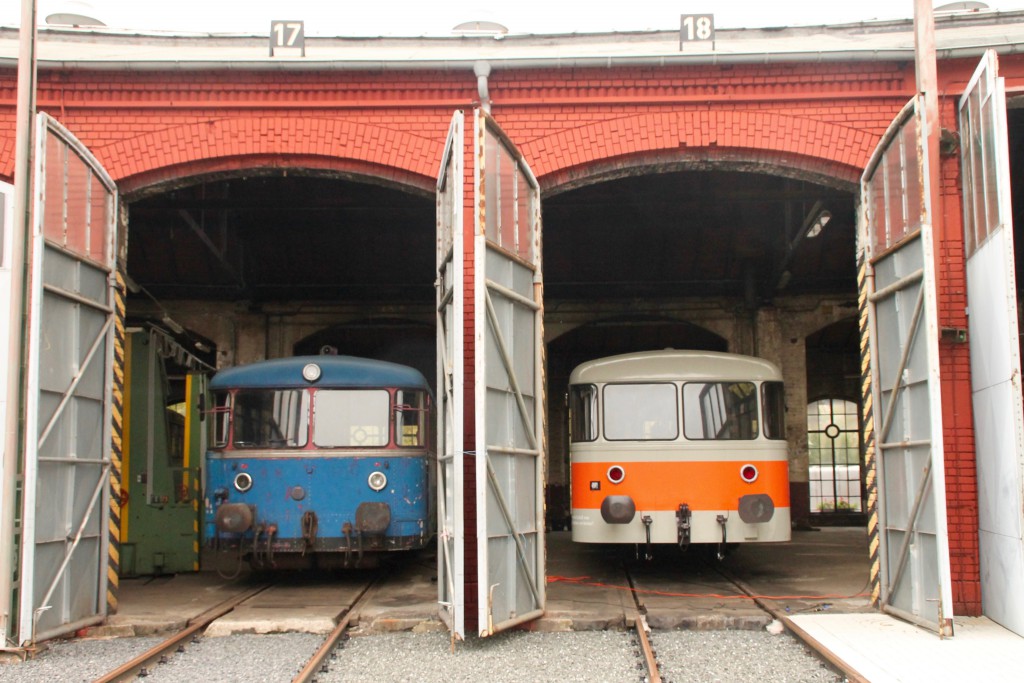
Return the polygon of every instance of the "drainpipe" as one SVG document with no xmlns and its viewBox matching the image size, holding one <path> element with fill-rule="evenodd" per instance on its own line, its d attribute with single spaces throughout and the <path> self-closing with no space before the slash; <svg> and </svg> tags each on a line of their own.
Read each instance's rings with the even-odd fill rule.
<svg viewBox="0 0 1024 683">
<path fill-rule="evenodd" d="M 477 86 L 482 109 L 489 114 L 491 111 L 491 101 L 489 96 L 488 83 L 488 78 L 491 72 L 491 67 L 488 61 L 478 61 L 474 63 L 473 69 L 477 79 Z"/>
</svg>

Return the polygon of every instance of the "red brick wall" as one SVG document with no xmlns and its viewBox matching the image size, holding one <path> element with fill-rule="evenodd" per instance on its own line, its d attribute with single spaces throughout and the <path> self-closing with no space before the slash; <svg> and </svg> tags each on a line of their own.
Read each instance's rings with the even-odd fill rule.
<svg viewBox="0 0 1024 683">
<path fill-rule="evenodd" d="M 513 141 L 517 142 L 544 188 L 568 186 L 600 175 L 676 163 L 706 164 L 743 162 L 765 170 L 783 167 L 852 187 L 882 134 L 915 89 L 912 63 L 837 63 L 720 65 L 592 69 L 496 70 L 489 79 L 493 115 Z M 38 107 L 52 114 L 92 149 L 124 192 L 202 173 L 271 166 L 326 169 L 372 176 L 428 190 L 433 187 L 453 109 L 467 108 L 466 152 L 470 152 L 476 82 L 470 68 L 460 70 L 392 72 L 102 71 L 42 71 Z M 948 512 L 956 613 L 979 613 L 976 496 L 967 345 L 942 344 L 941 359 Z M 942 326 L 965 327 L 958 157 L 943 159 L 943 226 L 935 247 L 940 269 L 939 309 Z M 14 162 L 15 72 L 0 69 L 0 175 L 10 181 Z M 955 130 L 955 99 L 973 68 L 973 60 L 943 63 L 939 80 L 950 95 L 943 100 L 943 126 Z M 466 284 L 472 286 L 472 162 L 466 165 Z M 1003 59 L 1010 86 L 1024 85 L 1024 56 Z M 472 299 L 466 305 L 466 381 L 472 388 Z M 473 391 L 466 391 L 466 449 L 474 449 Z M 471 472 L 467 472 L 467 505 L 476 503 Z"/>
</svg>

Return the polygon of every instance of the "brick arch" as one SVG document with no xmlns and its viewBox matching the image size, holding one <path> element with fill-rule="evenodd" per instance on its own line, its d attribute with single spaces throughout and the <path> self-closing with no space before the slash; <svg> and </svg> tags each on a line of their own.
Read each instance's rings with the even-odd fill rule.
<svg viewBox="0 0 1024 683">
<path fill-rule="evenodd" d="M 865 131 L 819 120 L 765 112 L 721 111 L 691 111 L 674 113 L 652 113 L 599 122 L 564 131 L 520 145 L 545 190 L 557 192 L 617 176 L 635 174 L 653 166 L 687 168 L 731 167 L 766 172 L 779 172 L 849 189 L 855 186 L 878 141 L 878 137 Z"/>
<path fill-rule="evenodd" d="M 168 128 L 111 144 L 92 151 L 124 192 L 170 180 L 201 174 L 261 167 L 300 167 L 352 173 L 432 190 L 444 143 L 397 130 L 338 119 L 280 116 L 220 119 Z"/>
</svg>

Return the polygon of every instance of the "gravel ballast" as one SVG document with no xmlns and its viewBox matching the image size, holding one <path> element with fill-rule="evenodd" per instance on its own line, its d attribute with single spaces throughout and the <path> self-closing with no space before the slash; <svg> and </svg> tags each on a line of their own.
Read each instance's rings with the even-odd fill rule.
<svg viewBox="0 0 1024 683">
<path fill-rule="evenodd" d="M 319 683 L 431 682 L 543 682 L 639 682 L 647 679 L 635 635 L 630 631 L 600 631 L 545 633 L 513 631 L 485 639 L 473 639 L 457 644 L 453 653 L 447 633 L 397 633 L 351 637 L 337 650 L 329 671 L 316 675 Z M 651 634 L 664 681 L 673 683 L 726 681 L 730 683 L 810 682 L 843 681 L 789 634 L 774 636 L 762 631 L 656 631 Z M 320 636 L 293 633 L 206 638 L 187 646 L 186 653 L 173 655 L 169 663 L 157 665 L 144 680 L 148 683 L 171 681 L 265 682 L 290 681 L 323 640 Z M 158 643 L 157 637 L 57 642 L 28 663 L 0 665 L 0 681 L 32 683 L 46 681 L 90 681 Z"/>
</svg>

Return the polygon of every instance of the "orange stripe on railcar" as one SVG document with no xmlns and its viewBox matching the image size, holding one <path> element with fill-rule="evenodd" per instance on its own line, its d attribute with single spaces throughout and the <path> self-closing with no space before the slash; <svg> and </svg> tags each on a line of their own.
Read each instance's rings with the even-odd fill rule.
<svg viewBox="0 0 1024 683">
<path fill-rule="evenodd" d="M 736 509 L 739 497 L 748 494 L 768 494 L 777 508 L 789 508 L 788 462 L 783 461 L 671 462 L 610 462 L 576 463 L 571 464 L 572 488 L 572 508 L 577 509 L 600 509 L 603 499 L 610 495 L 627 495 L 633 498 L 639 511 L 674 510 L 683 502 L 693 510 L 727 510 Z M 753 464 L 758 470 L 758 478 L 749 484 L 740 477 L 741 466 Z M 620 484 L 614 484 L 607 478 L 608 469 L 613 466 L 620 466 L 626 474 Z M 599 482 L 600 490 L 591 490 L 591 482 Z"/>
</svg>

